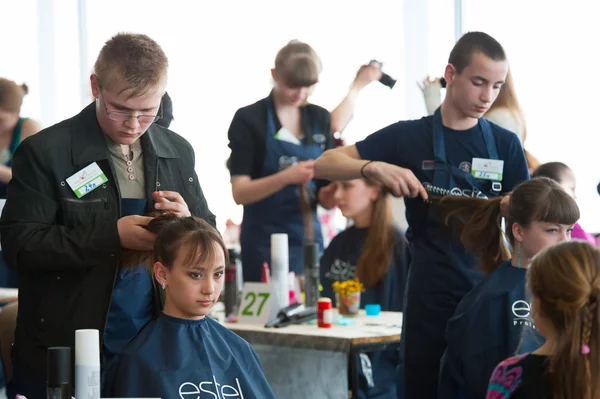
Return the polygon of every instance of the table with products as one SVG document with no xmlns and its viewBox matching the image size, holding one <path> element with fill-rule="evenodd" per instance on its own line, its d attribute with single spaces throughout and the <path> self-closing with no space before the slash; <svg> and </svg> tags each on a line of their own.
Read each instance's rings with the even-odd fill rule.
<svg viewBox="0 0 600 399">
<path fill-rule="evenodd" d="M 18 289 L 14 288 L 0 288 L 0 304 L 3 304 L 11 302 L 16 301 L 18 296 Z"/>
<path fill-rule="evenodd" d="M 238 323 L 225 323 L 225 326 L 249 342 L 259 355 L 268 381 L 277 397 L 286 399 L 305 398 L 348 398 L 348 392 L 355 392 L 358 382 L 356 370 L 358 354 L 376 351 L 392 347 L 399 348 L 402 323 L 402 312 L 382 312 L 377 316 L 367 316 L 362 309 L 357 316 L 350 318 L 350 325 L 339 325 L 335 323 L 332 328 L 318 328 L 315 323 L 288 326 L 281 328 L 266 328 L 262 325 Z M 338 319 L 337 312 L 334 308 L 334 320 Z"/>
</svg>

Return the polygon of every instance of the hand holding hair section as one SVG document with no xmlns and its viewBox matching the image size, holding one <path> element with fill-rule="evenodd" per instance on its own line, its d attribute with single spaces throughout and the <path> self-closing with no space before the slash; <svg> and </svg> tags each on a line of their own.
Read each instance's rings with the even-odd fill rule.
<svg viewBox="0 0 600 399">
<path fill-rule="evenodd" d="M 141 251 L 127 249 L 123 251 L 120 261 L 121 267 L 128 268 L 136 267 L 140 265 L 144 265 L 151 271 L 154 262 L 152 250 L 148 251 Z M 147 215 L 154 218 L 146 225 L 142 227 L 155 234 L 159 234 L 164 228 L 166 226 L 179 218 L 175 212 L 154 211 Z"/>
</svg>

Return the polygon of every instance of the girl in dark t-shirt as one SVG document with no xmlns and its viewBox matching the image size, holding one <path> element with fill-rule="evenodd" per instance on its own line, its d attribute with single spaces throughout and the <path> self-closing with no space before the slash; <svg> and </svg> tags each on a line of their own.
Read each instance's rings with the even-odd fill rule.
<svg viewBox="0 0 600 399">
<path fill-rule="evenodd" d="M 326 250 L 320 262 L 321 284 L 323 288 L 321 295 L 330 298 L 335 302 L 335 296 L 332 287 L 332 283 L 357 278 L 364 284 L 365 290 L 361 295 L 361 309 L 370 304 L 378 304 L 383 311 L 401 311 L 403 307 L 404 290 L 407 274 L 406 246 L 404 237 L 392 224 L 390 201 L 390 194 L 378 183 L 365 179 L 337 182 L 334 196 L 335 202 L 345 217 L 353 220 L 353 225 L 336 236 Z M 358 362 L 359 386 L 357 397 L 361 399 L 372 398 L 396 398 L 397 381 L 399 362 L 399 351 L 393 348 L 361 354 Z"/>
</svg>

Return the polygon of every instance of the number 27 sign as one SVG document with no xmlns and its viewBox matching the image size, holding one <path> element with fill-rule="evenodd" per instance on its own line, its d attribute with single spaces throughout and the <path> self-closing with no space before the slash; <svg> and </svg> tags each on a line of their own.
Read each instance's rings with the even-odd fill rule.
<svg viewBox="0 0 600 399">
<path fill-rule="evenodd" d="M 249 282 L 244 284 L 243 292 L 238 316 L 239 322 L 257 324 L 266 324 L 270 319 L 272 315 L 272 287 L 270 283 L 253 283 Z"/>
</svg>

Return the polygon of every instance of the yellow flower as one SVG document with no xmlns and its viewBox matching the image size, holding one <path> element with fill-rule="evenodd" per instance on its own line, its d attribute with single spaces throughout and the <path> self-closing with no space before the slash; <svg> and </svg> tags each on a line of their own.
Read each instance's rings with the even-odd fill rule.
<svg viewBox="0 0 600 399">
<path fill-rule="evenodd" d="M 332 287 L 335 292 L 341 295 L 347 295 L 352 294 L 358 292 L 364 292 L 364 288 L 363 284 L 359 282 L 360 281 L 356 278 L 353 280 L 348 280 L 341 282 L 337 281 L 332 284 Z"/>
</svg>

